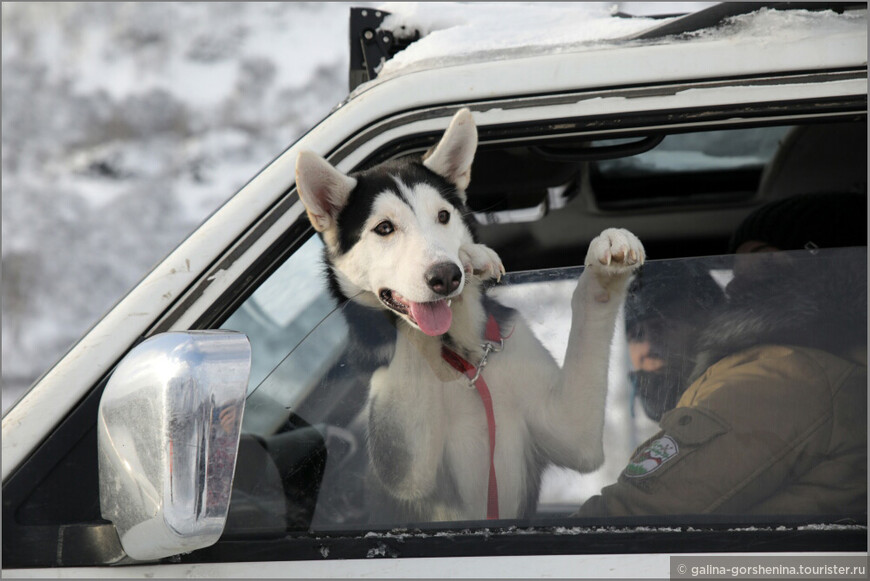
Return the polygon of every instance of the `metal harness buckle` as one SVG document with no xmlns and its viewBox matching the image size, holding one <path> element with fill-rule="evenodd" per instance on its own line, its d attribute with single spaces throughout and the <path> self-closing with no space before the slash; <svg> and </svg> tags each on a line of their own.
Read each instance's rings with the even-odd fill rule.
<svg viewBox="0 0 870 581">
<path fill-rule="evenodd" d="M 479 378 L 484 367 L 486 366 L 488 357 L 490 353 L 497 353 L 503 350 L 504 346 L 504 338 L 502 338 L 497 346 L 493 343 L 490 342 L 482 343 L 481 346 L 484 350 L 483 354 L 479 363 L 476 367 L 476 373 L 469 381 L 468 387 L 471 389 L 477 388 L 475 384 Z"/>
</svg>

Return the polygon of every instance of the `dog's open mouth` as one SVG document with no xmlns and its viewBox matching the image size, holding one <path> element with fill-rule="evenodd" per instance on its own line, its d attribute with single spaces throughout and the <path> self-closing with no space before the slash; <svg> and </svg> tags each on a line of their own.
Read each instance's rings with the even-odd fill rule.
<svg viewBox="0 0 870 581">
<path fill-rule="evenodd" d="M 429 336 L 440 336 L 448 331 L 452 322 L 452 312 L 446 299 L 421 303 L 414 302 L 406 299 L 398 293 L 389 289 L 381 289 L 379 296 L 382 303 L 394 311 L 407 317 Z"/>
</svg>

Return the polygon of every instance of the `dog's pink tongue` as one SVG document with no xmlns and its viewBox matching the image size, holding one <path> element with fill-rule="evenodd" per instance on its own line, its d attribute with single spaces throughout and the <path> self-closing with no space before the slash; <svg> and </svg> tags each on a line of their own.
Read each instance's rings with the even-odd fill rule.
<svg viewBox="0 0 870 581">
<path fill-rule="evenodd" d="M 449 330 L 452 320 L 452 312 L 445 299 L 437 301 L 424 303 L 409 302 L 410 312 L 417 324 L 424 333 L 431 336 L 437 336 L 442 335 Z"/>
</svg>

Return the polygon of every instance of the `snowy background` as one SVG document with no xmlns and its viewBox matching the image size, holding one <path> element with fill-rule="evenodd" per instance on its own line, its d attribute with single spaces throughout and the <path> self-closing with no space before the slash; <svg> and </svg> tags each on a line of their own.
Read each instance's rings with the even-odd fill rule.
<svg viewBox="0 0 870 581">
<path fill-rule="evenodd" d="M 350 4 L 168 3 L 4 3 L 2 9 L 2 400 L 4 410 L 86 330 L 221 203 L 320 119 L 347 94 L 348 46 L 347 27 Z"/>
<path fill-rule="evenodd" d="M 377 6 L 395 13 L 402 22 L 421 23 L 447 40 L 477 38 L 466 26 L 488 21 L 496 13 L 515 17 L 494 39 L 521 36 L 530 16 L 553 33 L 528 38 L 533 45 L 562 39 L 583 19 L 604 19 L 614 9 L 638 13 L 689 11 L 710 3 L 664 3 L 491 4 L 270 3 L 27 3 L 2 4 L 2 408 L 6 408 L 154 265 L 243 184 L 318 121 L 347 95 L 349 6 Z M 635 31 L 639 24 L 608 17 L 610 38 Z M 419 44 L 420 58 L 427 58 L 426 45 Z M 571 9 L 574 25 L 563 16 Z M 406 64 L 396 61 L 393 74 Z"/>
</svg>

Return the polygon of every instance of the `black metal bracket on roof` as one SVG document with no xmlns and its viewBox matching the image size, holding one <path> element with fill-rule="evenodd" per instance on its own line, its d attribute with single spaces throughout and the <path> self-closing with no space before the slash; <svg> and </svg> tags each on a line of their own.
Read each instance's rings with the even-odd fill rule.
<svg viewBox="0 0 870 581">
<path fill-rule="evenodd" d="M 396 38 L 392 32 L 381 28 L 381 24 L 390 13 L 382 10 L 352 7 L 350 11 L 350 24 L 349 28 L 350 44 L 349 90 L 353 91 L 359 84 L 375 79 L 383 62 L 421 37 L 418 30 L 412 36 Z"/>
<path fill-rule="evenodd" d="M 753 12 L 765 8 L 777 10 L 805 10 L 816 11 L 831 10 L 842 14 L 846 10 L 868 7 L 866 2 L 723 2 L 697 12 L 687 14 L 670 22 L 630 37 L 632 39 L 648 40 L 689 33 L 716 26 L 727 18 Z"/>
</svg>

